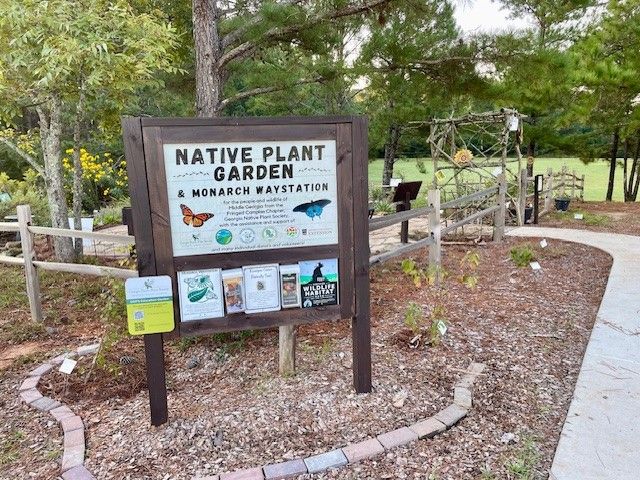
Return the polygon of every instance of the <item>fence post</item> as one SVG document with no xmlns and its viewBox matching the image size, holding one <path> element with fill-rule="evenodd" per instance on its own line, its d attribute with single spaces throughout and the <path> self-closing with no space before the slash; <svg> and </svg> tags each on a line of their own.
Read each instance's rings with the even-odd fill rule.
<svg viewBox="0 0 640 480">
<path fill-rule="evenodd" d="M 572 172 L 571 195 L 572 200 L 573 199 L 576 198 L 575 195 L 576 186 L 577 178 L 576 172 L 574 169 Z"/>
<path fill-rule="evenodd" d="M 584 201 L 584 194 L 585 178 L 585 174 L 582 174 L 581 186 L 580 195 L 580 201 Z"/>
<path fill-rule="evenodd" d="M 564 164 L 561 170 L 560 184 L 559 197 L 562 198 L 565 196 L 565 190 L 566 174 L 567 168 Z"/>
<path fill-rule="evenodd" d="M 295 374 L 295 359 L 296 337 L 296 327 L 292 325 L 279 326 L 279 372 L 281 376 L 286 376 Z"/>
<path fill-rule="evenodd" d="M 22 250 L 24 261 L 24 266 L 26 281 L 26 286 L 32 320 L 36 322 L 42 322 L 43 318 L 38 274 L 33 263 L 35 257 L 34 242 L 34 235 L 28 230 L 32 220 L 30 205 L 18 205 L 17 212 Z"/>
<path fill-rule="evenodd" d="M 428 248 L 428 252 L 429 266 L 436 268 L 436 281 L 439 281 L 441 262 L 441 229 L 440 206 L 440 190 L 438 189 L 428 190 L 427 198 L 429 206 L 433 208 L 428 217 L 429 231 L 433 239 L 433 243 Z"/>
<path fill-rule="evenodd" d="M 528 181 L 528 172 L 526 168 L 525 168 L 520 171 L 519 188 L 520 192 L 519 197 L 519 203 L 517 207 L 518 212 L 518 225 L 521 226 L 525 224 L 525 212 L 527 195 Z"/>
<path fill-rule="evenodd" d="M 546 213 L 551 211 L 551 205 L 553 198 L 553 172 L 551 168 L 548 168 L 547 173 L 548 178 L 547 189 L 545 196 L 544 208 L 544 212 Z"/>
<path fill-rule="evenodd" d="M 497 242 L 502 241 L 504 234 L 506 210 L 506 177 L 504 173 L 502 173 L 497 177 L 498 181 L 498 192 L 497 201 L 499 208 L 494 216 L 494 221 L 493 240 Z"/>
</svg>

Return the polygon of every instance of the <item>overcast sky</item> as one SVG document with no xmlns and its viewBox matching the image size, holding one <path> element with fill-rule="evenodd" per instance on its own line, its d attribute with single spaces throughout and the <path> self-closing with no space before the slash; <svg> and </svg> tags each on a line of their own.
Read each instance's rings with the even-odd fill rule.
<svg viewBox="0 0 640 480">
<path fill-rule="evenodd" d="M 508 11 L 501 9 L 499 4 L 495 3 L 490 0 L 461 0 L 456 3 L 456 18 L 458 23 L 465 33 L 470 33 L 478 31 L 487 32 L 508 29 L 515 29 L 530 26 L 530 23 L 525 19 L 512 19 L 508 18 Z"/>
</svg>

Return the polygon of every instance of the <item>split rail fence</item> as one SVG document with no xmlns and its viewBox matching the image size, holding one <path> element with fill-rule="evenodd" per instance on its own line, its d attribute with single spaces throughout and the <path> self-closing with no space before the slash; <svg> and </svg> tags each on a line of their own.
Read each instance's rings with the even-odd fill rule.
<svg viewBox="0 0 640 480">
<path fill-rule="evenodd" d="M 504 237 L 506 185 L 505 176 L 500 176 L 495 186 L 442 203 L 440 201 L 440 190 L 429 190 L 428 195 L 428 207 L 403 211 L 369 220 L 369 233 L 377 230 L 428 215 L 429 236 L 416 242 L 403 244 L 390 251 L 369 257 L 371 266 L 428 246 L 428 264 L 439 267 L 441 263 L 441 237 L 465 225 L 470 224 L 490 215 L 494 215 L 493 238 L 498 241 Z M 32 320 L 41 322 L 43 317 L 38 270 L 46 270 L 104 277 L 109 277 L 125 279 L 138 276 L 138 272 L 134 270 L 105 266 L 37 260 L 35 248 L 35 235 L 41 235 L 87 239 L 127 246 L 135 246 L 135 236 L 121 235 L 37 226 L 32 225 L 30 205 L 17 206 L 17 222 L 0 222 L 0 231 L 19 233 L 22 250 L 22 257 L 0 255 L 0 263 L 22 266 L 25 271 L 26 287 Z M 494 199 L 494 203 L 462 219 L 443 225 L 441 211 L 462 208 L 473 202 Z"/>
<path fill-rule="evenodd" d="M 543 176 L 543 186 L 542 190 L 538 192 L 538 205 L 534 205 L 538 210 L 540 216 L 550 213 L 553 209 L 555 198 L 566 198 L 584 201 L 584 196 L 585 174 L 578 175 L 575 170 L 569 172 L 566 166 L 563 166 L 560 171 L 554 173 L 550 167 Z M 526 169 L 522 169 L 520 173 L 520 178 L 519 215 L 522 223 L 524 223 L 524 213 L 526 206 L 535 204 L 535 176 L 529 177 Z M 530 193 L 529 185 L 533 185 L 534 192 Z"/>
<path fill-rule="evenodd" d="M 500 175 L 495 186 L 441 203 L 441 191 L 436 189 L 428 191 L 427 199 L 428 207 L 404 211 L 380 217 L 369 219 L 369 232 L 371 232 L 394 225 L 407 222 L 411 219 L 427 216 L 428 220 L 429 236 L 415 242 L 401 245 L 387 252 L 381 253 L 370 257 L 370 265 L 374 265 L 428 246 L 428 252 L 429 266 L 441 267 L 441 237 L 465 225 L 473 223 L 487 216 L 494 215 L 493 234 L 493 240 L 500 241 L 504 236 L 506 205 L 506 179 L 505 175 Z M 442 218 L 442 212 L 448 209 L 455 209 L 462 208 L 474 202 L 492 199 L 495 195 L 495 203 L 449 224 L 443 225 Z"/>
</svg>

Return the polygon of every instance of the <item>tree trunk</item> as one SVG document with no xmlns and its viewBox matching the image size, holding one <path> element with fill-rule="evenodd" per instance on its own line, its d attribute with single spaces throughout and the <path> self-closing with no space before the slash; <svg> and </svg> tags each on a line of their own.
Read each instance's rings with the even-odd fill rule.
<svg viewBox="0 0 640 480">
<path fill-rule="evenodd" d="M 640 183 L 640 164 L 639 166 L 640 158 L 640 135 L 638 135 L 637 138 L 636 148 L 634 154 L 630 177 L 629 181 L 630 199 L 629 201 L 634 202 L 637 200 L 638 190 Z"/>
<path fill-rule="evenodd" d="M 41 106 L 37 109 L 40 122 L 41 145 L 43 154 L 45 169 L 45 183 L 50 211 L 51 223 L 54 228 L 69 228 L 68 209 L 64 191 L 63 174 L 61 158 L 60 142 L 62 131 L 62 107 L 60 98 L 54 93 L 45 107 Z M 72 239 L 63 237 L 53 237 L 54 247 L 57 258 L 63 262 L 72 262 L 75 258 Z"/>
<path fill-rule="evenodd" d="M 527 148 L 527 173 L 529 177 L 533 176 L 534 165 L 535 151 L 536 144 L 534 139 L 530 139 Z"/>
<path fill-rule="evenodd" d="M 74 230 L 82 230 L 81 222 L 82 214 L 82 209 L 83 189 L 82 180 L 83 170 L 80 158 L 81 129 L 84 104 L 84 92 L 81 87 L 75 114 L 73 138 L 73 205 L 72 205 L 74 221 Z M 80 237 L 75 240 L 74 250 L 77 257 L 83 255 L 83 241 Z"/>
<path fill-rule="evenodd" d="M 606 201 L 612 201 L 613 192 L 614 188 L 615 175 L 617 159 L 617 154 L 619 143 L 619 127 L 617 127 L 613 133 L 612 142 L 609 177 L 607 193 L 606 194 Z"/>
<path fill-rule="evenodd" d="M 383 186 L 388 186 L 393 175 L 393 169 L 398 147 L 400 136 L 400 127 L 396 124 L 392 124 L 389 128 L 387 141 L 385 145 L 385 151 L 382 182 Z"/>
<path fill-rule="evenodd" d="M 218 6 L 216 0 L 192 0 L 192 14 L 196 69 L 196 116 L 201 117 L 214 117 L 220 115 L 220 106 L 223 84 L 224 73 L 218 64 L 222 54 L 222 47 L 218 30 Z"/>
</svg>

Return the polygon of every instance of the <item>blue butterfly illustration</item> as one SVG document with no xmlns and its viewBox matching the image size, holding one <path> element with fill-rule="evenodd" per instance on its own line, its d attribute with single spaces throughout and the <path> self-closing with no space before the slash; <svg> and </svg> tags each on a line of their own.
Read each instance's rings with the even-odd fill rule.
<svg viewBox="0 0 640 480">
<path fill-rule="evenodd" d="M 323 211 L 324 206 L 325 207 L 332 202 L 327 199 L 319 200 L 301 204 L 297 206 L 292 210 L 295 212 L 302 212 L 304 213 L 313 220 L 316 217 L 320 217 Z"/>
</svg>

